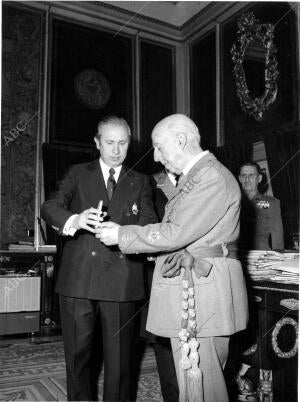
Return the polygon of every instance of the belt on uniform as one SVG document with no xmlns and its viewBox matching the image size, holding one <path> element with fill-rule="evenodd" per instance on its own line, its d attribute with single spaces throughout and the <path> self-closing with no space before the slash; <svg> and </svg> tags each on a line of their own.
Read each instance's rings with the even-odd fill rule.
<svg viewBox="0 0 300 402">
<path fill-rule="evenodd" d="M 182 251 L 173 253 L 166 258 L 163 264 L 162 270 L 161 272 L 163 277 L 174 277 L 180 275 L 181 271 L 181 268 L 186 269 L 188 268 L 193 270 L 198 278 L 204 276 L 204 277 L 208 275 L 213 265 L 213 264 L 204 258 L 217 258 L 221 257 L 233 259 L 238 259 L 238 250 L 236 242 L 232 242 L 230 243 L 224 243 L 211 247 L 199 248 L 191 253 L 186 249 Z"/>
</svg>

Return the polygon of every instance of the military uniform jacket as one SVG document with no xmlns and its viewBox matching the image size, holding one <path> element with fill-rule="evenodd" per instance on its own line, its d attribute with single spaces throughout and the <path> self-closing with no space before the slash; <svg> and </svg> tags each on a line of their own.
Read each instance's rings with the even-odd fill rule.
<svg viewBox="0 0 300 402">
<path fill-rule="evenodd" d="M 280 205 L 280 201 L 276 198 L 258 193 L 252 200 L 249 200 L 245 197 L 243 197 L 241 216 L 241 248 L 249 249 L 264 250 L 275 249 L 280 250 L 284 249 L 283 227 L 282 223 Z"/>
<path fill-rule="evenodd" d="M 71 168 L 59 184 L 57 189 L 42 206 L 42 215 L 48 224 L 56 228 L 61 232 L 67 220 L 71 215 L 80 213 L 84 210 L 93 207 L 97 208 L 99 200 L 103 200 L 103 210 L 107 210 L 108 219 L 121 225 L 135 224 L 142 225 L 157 221 L 152 202 L 152 190 L 148 177 L 123 166 L 112 198 L 109 202 L 99 160 L 88 163 L 75 165 Z M 144 298 L 144 283 L 141 256 L 126 256 L 116 247 L 108 247 L 95 238 L 94 234 L 84 230 L 78 230 L 74 237 L 68 237 L 64 248 L 55 291 L 65 296 L 113 301 L 129 301 Z"/>
<path fill-rule="evenodd" d="M 196 258 L 201 248 L 219 245 L 223 242 L 231 242 L 237 240 L 239 235 L 240 191 L 238 184 L 233 176 L 212 154 L 208 153 L 194 165 L 187 175 L 181 178 L 173 194 L 168 195 L 169 201 L 166 206 L 166 213 L 161 223 L 149 225 L 145 227 L 127 226 L 120 228 L 119 235 L 119 247 L 124 253 L 147 252 L 164 252 L 157 258 L 152 287 L 147 325 L 147 330 L 157 335 L 169 337 L 177 337 L 181 327 L 182 295 L 182 274 L 174 278 L 162 278 L 161 269 L 165 259 L 172 252 L 186 248 Z M 241 265 L 238 260 L 222 257 L 206 259 L 213 264 L 209 276 L 198 278 L 194 275 L 197 327 L 198 337 L 229 335 L 246 328 L 248 317 L 248 307 L 245 283 Z"/>
<path fill-rule="evenodd" d="M 161 171 L 153 176 L 151 179 L 152 185 L 154 189 L 154 202 L 155 210 L 160 222 L 163 218 L 165 213 L 165 206 L 168 200 L 166 195 L 174 191 L 174 186 L 169 179 L 165 171 Z M 146 330 L 146 324 L 148 313 L 148 303 L 143 308 L 141 312 L 141 329 L 140 333 L 143 337 L 147 338 L 148 342 L 154 343 L 159 341 L 159 338 L 154 335 Z M 154 270 L 154 264 L 152 261 L 144 266 L 145 271 L 146 287 L 147 294 L 145 295 L 149 298 L 151 290 Z"/>
</svg>

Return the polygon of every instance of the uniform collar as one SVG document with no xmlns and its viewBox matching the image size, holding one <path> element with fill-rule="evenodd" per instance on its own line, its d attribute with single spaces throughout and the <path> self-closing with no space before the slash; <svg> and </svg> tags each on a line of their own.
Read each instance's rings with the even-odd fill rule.
<svg viewBox="0 0 300 402">
<path fill-rule="evenodd" d="M 207 150 L 201 152 L 192 158 L 185 167 L 182 172 L 183 175 L 187 175 L 188 173 L 197 162 L 209 153 L 209 151 Z"/>
</svg>

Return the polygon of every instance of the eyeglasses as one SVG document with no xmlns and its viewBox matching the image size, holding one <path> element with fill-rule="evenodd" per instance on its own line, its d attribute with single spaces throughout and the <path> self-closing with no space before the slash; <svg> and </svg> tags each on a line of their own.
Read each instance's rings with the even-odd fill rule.
<svg viewBox="0 0 300 402">
<path fill-rule="evenodd" d="M 243 174 L 239 175 L 239 179 L 242 181 L 246 181 L 246 179 L 254 180 L 258 175 L 254 173 L 250 174 Z"/>
</svg>

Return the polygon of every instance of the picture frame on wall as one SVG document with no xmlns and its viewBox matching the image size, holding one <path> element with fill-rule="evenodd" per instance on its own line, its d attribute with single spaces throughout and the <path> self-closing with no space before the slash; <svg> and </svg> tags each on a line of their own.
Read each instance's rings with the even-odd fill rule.
<svg viewBox="0 0 300 402">
<path fill-rule="evenodd" d="M 96 132 L 98 122 L 106 116 L 116 115 L 125 119 L 132 129 L 135 120 L 133 115 L 135 101 L 133 86 L 134 78 L 133 47 L 132 38 L 123 34 L 84 26 L 79 24 L 74 24 L 54 17 L 51 22 L 52 32 L 52 60 L 50 100 L 49 133 L 49 143 L 86 146 L 93 144 L 93 138 Z"/>
</svg>

